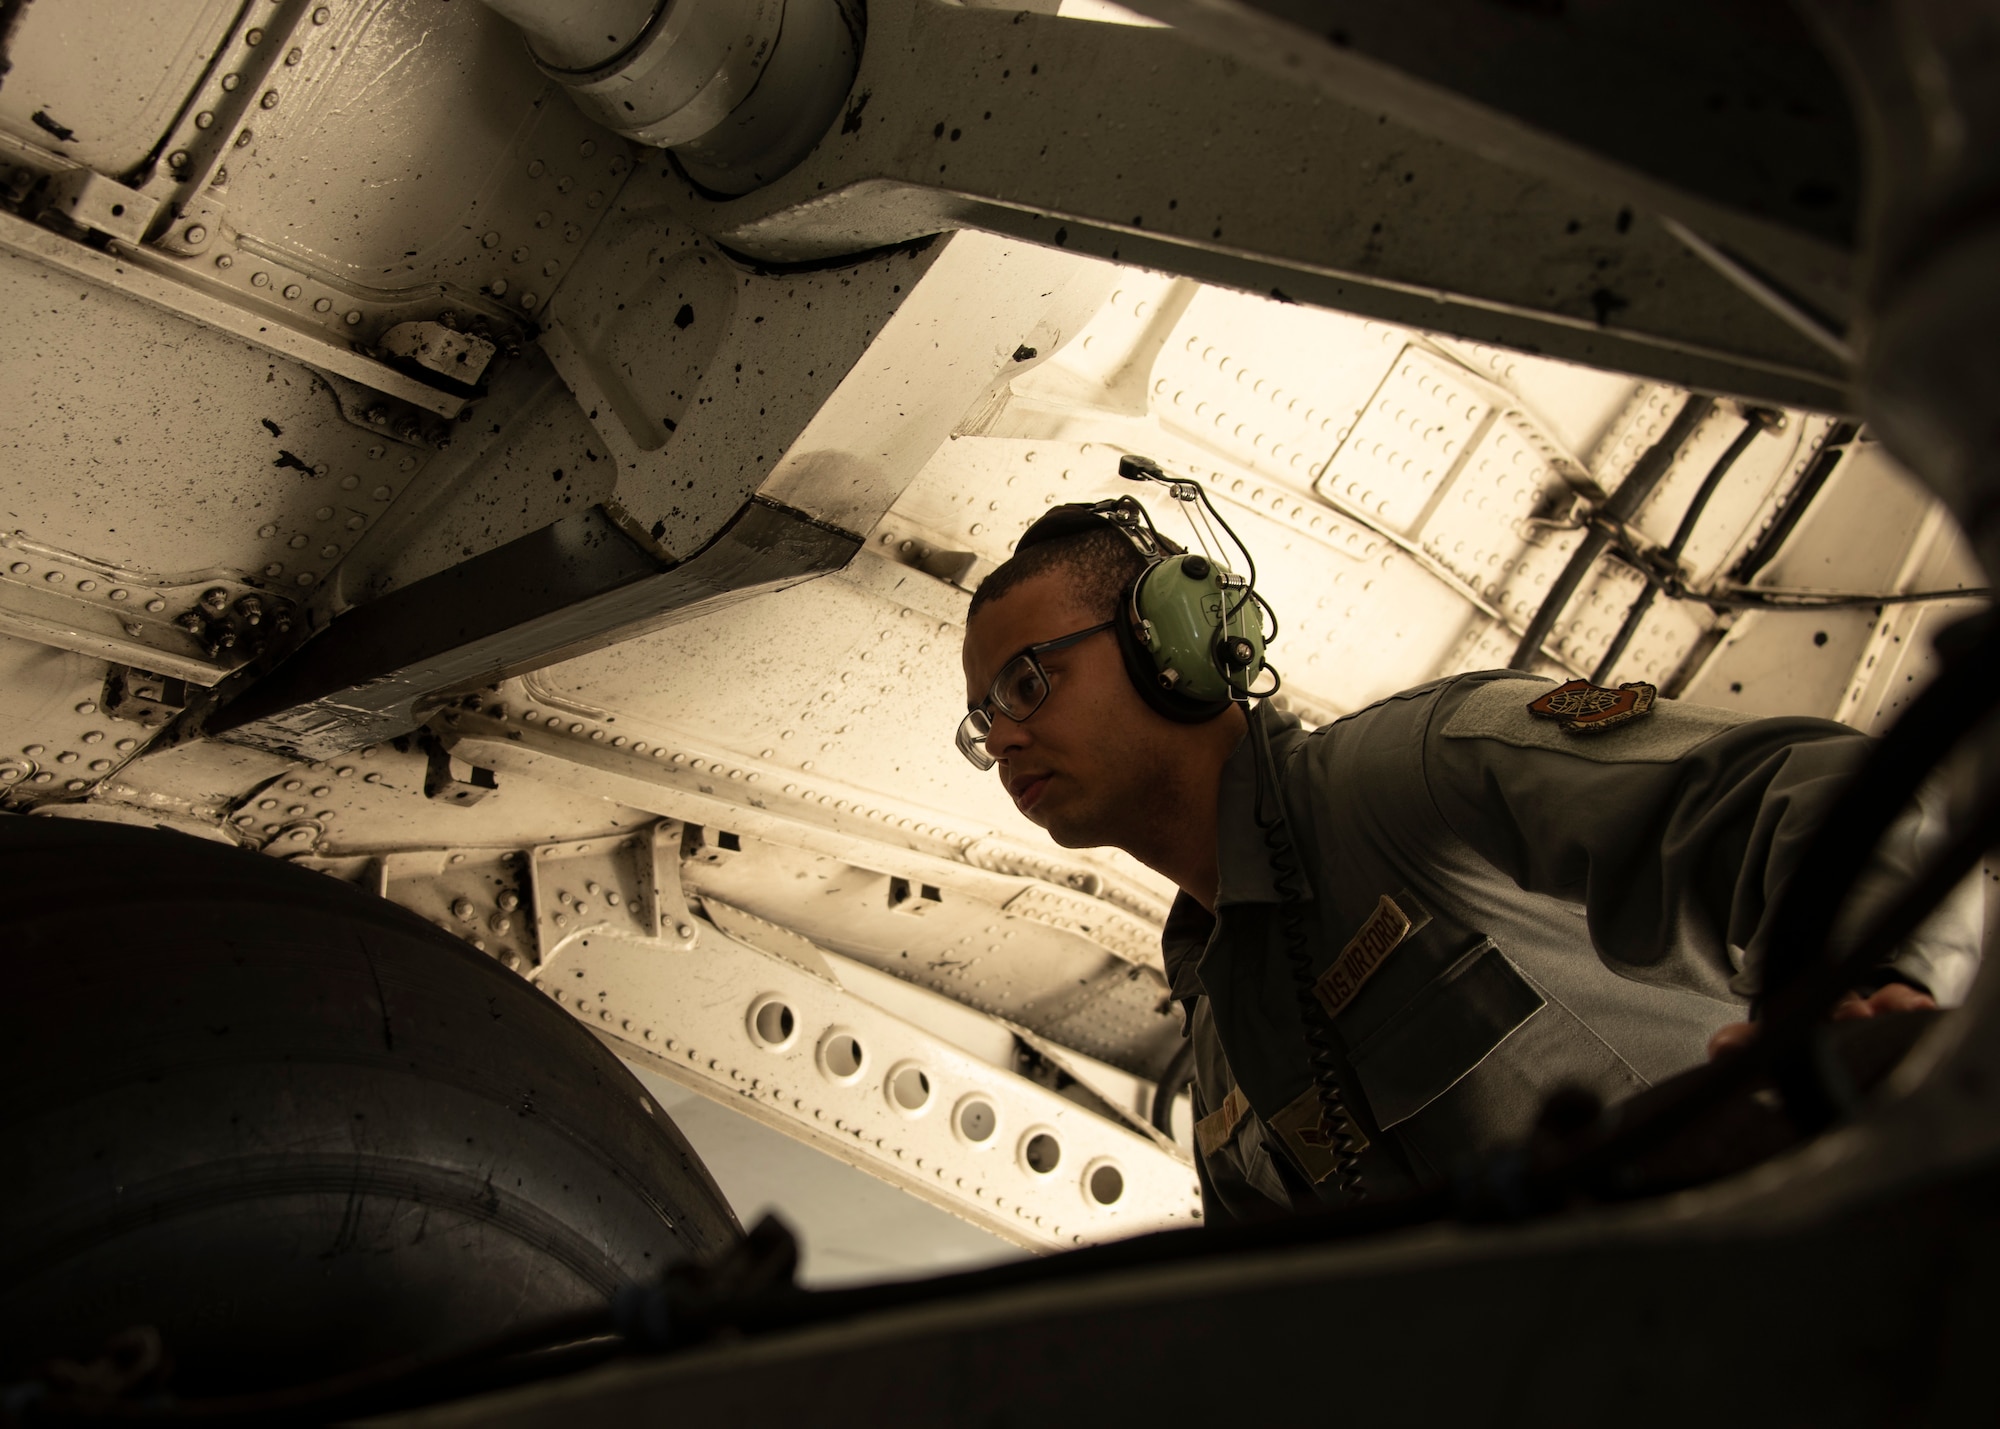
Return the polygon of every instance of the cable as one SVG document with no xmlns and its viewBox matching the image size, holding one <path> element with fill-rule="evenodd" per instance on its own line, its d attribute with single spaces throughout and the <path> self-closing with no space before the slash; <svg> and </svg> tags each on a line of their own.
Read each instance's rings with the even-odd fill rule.
<svg viewBox="0 0 2000 1429">
<path fill-rule="evenodd" d="M 1756 408 L 1746 412 L 1743 428 L 1713 465 L 1687 507 L 1679 526 L 1665 553 L 1666 560 L 1676 566 L 1692 536 L 1702 514 L 1726 475 L 1759 434 L 1770 426 L 1768 419 Z M 1636 598 L 1609 647 L 1588 679 L 1598 686 L 1607 683 L 1617 663 L 1637 631 L 1660 589 L 1659 581 L 1649 576 L 1646 585 Z"/>
<path fill-rule="evenodd" d="M 1807 467 L 1783 498 L 1779 509 L 1769 524 L 1731 570 L 1729 576 L 1739 583 L 1748 583 L 1776 557 L 1826 484 L 1859 433 L 1858 424 L 1840 421 L 1831 429 Z"/>
<path fill-rule="evenodd" d="M 1970 600 L 1991 600 L 1992 587 L 1967 587 L 1944 590 L 1892 593 L 1847 592 L 1792 588 L 1754 587 L 1731 584 L 1702 592 L 1687 591 L 1676 594 L 1669 592 L 1671 598 L 1686 599 L 1718 607 L 1771 610 L 1811 610 Z"/>
<path fill-rule="evenodd" d="M 1226 534 L 1242 560 L 1246 582 L 1245 591 L 1229 612 L 1232 616 L 1243 608 L 1256 584 L 1257 572 L 1253 553 L 1221 515 L 1199 482 L 1168 476 L 1156 460 L 1128 453 L 1120 459 L 1118 469 L 1120 475 L 1127 480 L 1156 482 L 1165 485 L 1177 500 L 1198 505 L 1204 520 L 1211 520 Z M 1220 552 L 1221 541 L 1216 537 L 1214 557 L 1221 563 Z M 1196 527 L 1196 543 L 1205 545 Z M 1195 528 L 1195 516 L 1189 513 L 1190 526 Z"/>
<path fill-rule="evenodd" d="M 1334 1172 L 1339 1189 L 1358 1202 L 1368 1195 L 1359 1166 L 1362 1147 L 1355 1134 L 1356 1120 L 1349 1114 L 1343 1089 L 1342 1062 L 1335 1029 L 1315 993 L 1310 938 L 1303 913 L 1307 881 L 1298 864 L 1278 776 L 1263 721 L 1256 713 L 1245 711 L 1258 763 L 1256 819 L 1264 835 L 1274 886 L 1279 895 L 1279 917 L 1314 1084 L 1321 1109 L 1321 1134 L 1329 1138 L 1336 1165 Z"/>
<path fill-rule="evenodd" d="M 1715 408 L 1715 400 L 1705 396 L 1690 396 L 1659 440 L 1642 454 L 1631 471 L 1599 511 L 1606 525 L 1615 527 L 1629 521 L 1671 467 L 1675 457 L 1696 428 Z M 1550 588 L 1510 658 L 1510 668 L 1527 669 L 1585 575 L 1610 543 L 1608 531 L 1595 525 L 1587 531 L 1565 567 Z"/>
</svg>

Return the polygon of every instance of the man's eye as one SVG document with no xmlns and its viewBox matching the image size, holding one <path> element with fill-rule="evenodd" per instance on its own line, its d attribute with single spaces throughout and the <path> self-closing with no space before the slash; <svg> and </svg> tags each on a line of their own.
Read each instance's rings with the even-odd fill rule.
<svg viewBox="0 0 2000 1429">
<path fill-rule="evenodd" d="M 1046 687 L 1040 673 L 1031 665 L 1015 671 L 1010 671 L 1002 686 L 1001 703 L 1011 711 L 1024 713 L 1032 709 L 1045 695 Z"/>
</svg>

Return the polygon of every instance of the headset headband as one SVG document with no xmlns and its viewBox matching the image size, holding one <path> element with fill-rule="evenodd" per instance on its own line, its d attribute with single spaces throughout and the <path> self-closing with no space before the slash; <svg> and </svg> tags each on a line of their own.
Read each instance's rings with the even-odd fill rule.
<svg viewBox="0 0 2000 1429">
<path fill-rule="evenodd" d="M 1204 556 L 1188 556 L 1186 549 L 1157 531 L 1144 507 L 1131 496 L 1090 503 L 1066 503 L 1052 509 L 1031 525 L 1015 543 L 1016 554 L 1039 545 L 1109 529 L 1120 533 L 1146 561 L 1145 566 L 1122 592 L 1113 629 L 1127 673 L 1142 699 L 1157 712 L 1178 723 L 1204 723 L 1220 716 L 1236 701 L 1231 695 L 1216 696 L 1215 630 L 1189 611 L 1189 601 L 1212 589 L 1219 598 L 1216 610 L 1231 598 L 1221 587 L 1222 571 Z M 1140 463 L 1138 479 L 1168 480 L 1144 458 L 1125 458 L 1120 471 L 1133 477 L 1126 467 Z M 1253 681 L 1262 664 L 1262 631 L 1255 640 L 1255 664 L 1245 678 Z"/>
<path fill-rule="evenodd" d="M 1055 507 L 1033 523 L 1014 544 L 1015 555 L 1040 544 L 1108 529 L 1119 531 L 1149 561 L 1184 553 L 1184 548 L 1155 530 L 1141 505 L 1133 497 L 1125 496 L 1093 503 L 1066 503 Z"/>
</svg>

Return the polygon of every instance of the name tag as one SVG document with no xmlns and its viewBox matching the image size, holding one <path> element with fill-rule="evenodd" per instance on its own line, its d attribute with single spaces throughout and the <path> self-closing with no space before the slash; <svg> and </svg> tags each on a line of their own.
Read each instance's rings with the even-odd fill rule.
<svg viewBox="0 0 2000 1429">
<path fill-rule="evenodd" d="M 1196 1124 L 1195 1131 L 1198 1145 L 1203 1157 L 1214 1156 L 1229 1140 L 1249 1109 L 1249 1104 L 1239 1088 L 1233 1086 L 1219 1108 L 1200 1119 Z"/>
<path fill-rule="evenodd" d="M 1335 1017 L 1348 1006 L 1387 957 L 1412 931 L 1414 921 L 1390 896 L 1382 895 L 1373 913 L 1331 966 L 1322 974 L 1315 987 L 1316 995 L 1329 1017 Z"/>
</svg>

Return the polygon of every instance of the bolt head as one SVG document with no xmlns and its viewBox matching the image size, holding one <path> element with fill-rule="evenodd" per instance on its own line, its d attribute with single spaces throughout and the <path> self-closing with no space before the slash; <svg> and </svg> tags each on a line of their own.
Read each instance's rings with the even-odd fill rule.
<svg viewBox="0 0 2000 1429">
<path fill-rule="evenodd" d="M 191 246 L 200 246 L 206 242 L 209 233 L 203 224 L 191 224 L 184 231 L 184 240 Z"/>
</svg>

